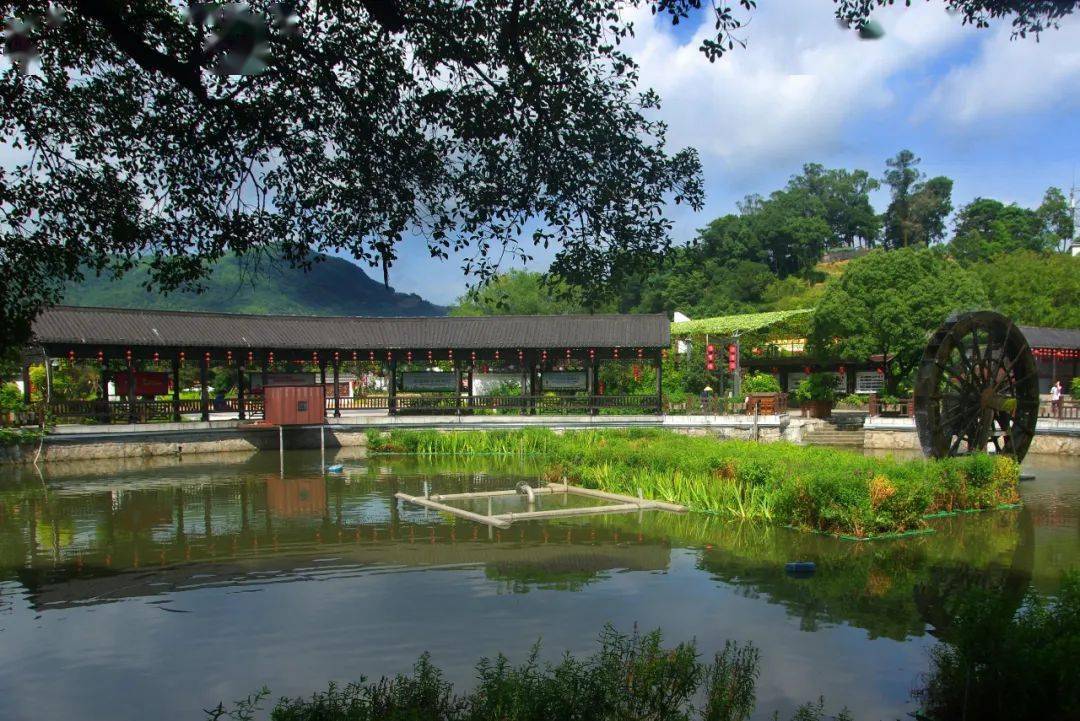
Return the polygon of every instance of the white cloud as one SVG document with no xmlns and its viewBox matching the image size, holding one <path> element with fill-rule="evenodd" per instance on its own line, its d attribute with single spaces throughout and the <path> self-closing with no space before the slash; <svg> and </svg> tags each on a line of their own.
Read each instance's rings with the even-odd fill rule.
<svg viewBox="0 0 1080 721">
<path fill-rule="evenodd" d="M 1076 88 L 1080 80 L 1080 17 L 1069 17 L 1060 28 L 1043 33 L 1038 42 L 1033 38 L 1010 40 L 1010 26 L 1004 24 L 984 33 L 974 58 L 968 63 L 954 67 L 938 82 L 928 100 L 918 111 L 916 117 L 937 117 L 955 126 L 968 126 L 989 120 L 1013 117 L 1077 104 Z"/>
<path fill-rule="evenodd" d="M 865 113 L 889 107 L 895 100 L 889 81 L 899 73 L 916 69 L 972 31 L 947 16 L 940 6 L 922 4 L 889 10 L 878 15 L 887 33 L 878 41 L 860 41 L 854 32 L 839 29 L 832 15 L 832 5 L 818 0 L 786 0 L 762 4 L 746 29 L 749 47 L 735 50 L 711 64 L 698 49 L 702 39 L 713 31 L 708 18 L 685 45 L 668 32 L 658 31 L 644 6 L 632 12 L 638 36 L 626 47 L 641 66 L 642 84 L 656 89 L 664 101 L 661 115 L 670 125 L 670 142 L 675 146 L 693 145 L 709 160 L 720 160 L 726 172 L 741 176 L 764 164 L 801 162 L 836 150 L 843 140 L 845 127 Z"/>
</svg>

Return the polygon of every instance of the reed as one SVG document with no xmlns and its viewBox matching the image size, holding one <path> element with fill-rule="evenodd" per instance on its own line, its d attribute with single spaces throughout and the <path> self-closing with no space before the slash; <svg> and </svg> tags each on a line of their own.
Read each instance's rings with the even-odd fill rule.
<svg viewBox="0 0 1080 721">
<path fill-rule="evenodd" d="M 864 538 L 925 528 L 927 515 L 989 508 L 1018 503 L 1019 467 L 1011 458 L 982 455 L 936 461 L 869 457 L 847 451 L 793 445 L 686 436 L 654 429 L 584 431 L 557 433 L 545 428 L 505 431 L 395 431 L 369 439 L 370 451 L 435 456 L 496 455 L 510 457 L 538 456 L 545 460 L 542 477 L 635 496 L 639 489 L 650 498 L 682 504 L 696 511 L 741 519 L 774 521 L 806 530 Z"/>
</svg>

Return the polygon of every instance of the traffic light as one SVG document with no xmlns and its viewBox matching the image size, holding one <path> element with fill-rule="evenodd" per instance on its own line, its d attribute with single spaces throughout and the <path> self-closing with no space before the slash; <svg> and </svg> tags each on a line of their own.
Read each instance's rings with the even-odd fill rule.
<svg viewBox="0 0 1080 721">
<path fill-rule="evenodd" d="M 738 356 L 737 347 L 734 343 L 728 346 L 728 371 L 735 371 L 738 363 Z"/>
<path fill-rule="evenodd" d="M 715 371 L 716 367 L 715 362 L 715 346 L 712 344 L 708 344 L 706 348 L 706 371 Z"/>
</svg>

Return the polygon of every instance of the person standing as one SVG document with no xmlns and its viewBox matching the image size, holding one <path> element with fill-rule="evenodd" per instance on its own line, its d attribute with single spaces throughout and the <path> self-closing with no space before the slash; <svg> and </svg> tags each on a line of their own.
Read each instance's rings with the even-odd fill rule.
<svg viewBox="0 0 1080 721">
<path fill-rule="evenodd" d="M 1051 388 L 1050 397 L 1051 395 L 1051 413 L 1053 417 L 1060 419 L 1062 414 L 1063 398 L 1063 387 L 1061 381 L 1057 380 Z"/>
<path fill-rule="evenodd" d="M 701 409 L 703 413 L 707 413 L 710 402 L 710 394 L 712 390 L 710 386 L 706 385 L 701 392 L 700 399 Z"/>
</svg>

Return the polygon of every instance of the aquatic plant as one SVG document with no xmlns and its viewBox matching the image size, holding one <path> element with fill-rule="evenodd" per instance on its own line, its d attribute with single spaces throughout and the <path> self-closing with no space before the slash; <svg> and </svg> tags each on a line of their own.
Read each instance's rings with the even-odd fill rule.
<svg viewBox="0 0 1080 721">
<path fill-rule="evenodd" d="M 943 630 L 944 641 L 931 652 L 931 670 L 913 696 L 922 703 L 922 717 L 937 720 L 968 718 L 989 721 L 1023 718 L 1057 720 L 1080 718 L 1080 676 L 1076 668 L 1076 659 L 1080 657 L 1080 571 L 1065 574 L 1057 597 L 1045 598 L 1029 588 L 1013 594 L 973 590 L 966 594 L 949 628 Z"/>
<path fill-rule="evenodd" d="M 567 654 L 558 664 L 540 663 L 538 643 L 523 663 L 515 666 L 504 656 L 479 661 L 476 668 L 476 686 L 468 695 L 458 696 L 426 653 L 420 657 L 411 673 L 369 682 L 365 679 L 343 686 L 333 684 L 308 698 L 281 698 L 270 713 L 272 721 L 488 721 L 495 718 L 505 721 L 610 721 L 618 718 L 639 721 L 744 721 L 754 712 L 760 657 L 754 645 L 728 642 L 709 664 L 702 660 L 693 641 L 665 648 L 661 632 L 622 634 L 607 625 L 600 635 L 598 652 L 582 660 Z M 254 719 L 269 691 L 264 689 L 226 709 L 222 703 L 206 713 L 210 721 Z M 796 714 L 797 719 L 822 718 L 806 716 L 802 707 Z"/>
<path fill-rule="evenodd" d="M 833 449 L 688 436 L 657 429 L 593 430 L 557 433 L 547 429 L 532 428 L 523 430 L 447 432 L 402 430 L 372 437 L 368 442 L 371 452 L 413 453 L 427 456 L 491 454 L 509 456 L 542 456 L 547 462 L 541 476 L 548 481 L 563 481 L 635 496 L 640 489 L 646 497 L 682 504 L 695 511 L 737 518 L 775 521 L 805 530 L 863 538 L 899 533 L 925 528 L 927 516 L 1007 506 L 1018 502 L 1019 466 L 1009 457 L 980 454 L 952 459 L 899 461 Z"/>
</svg>

